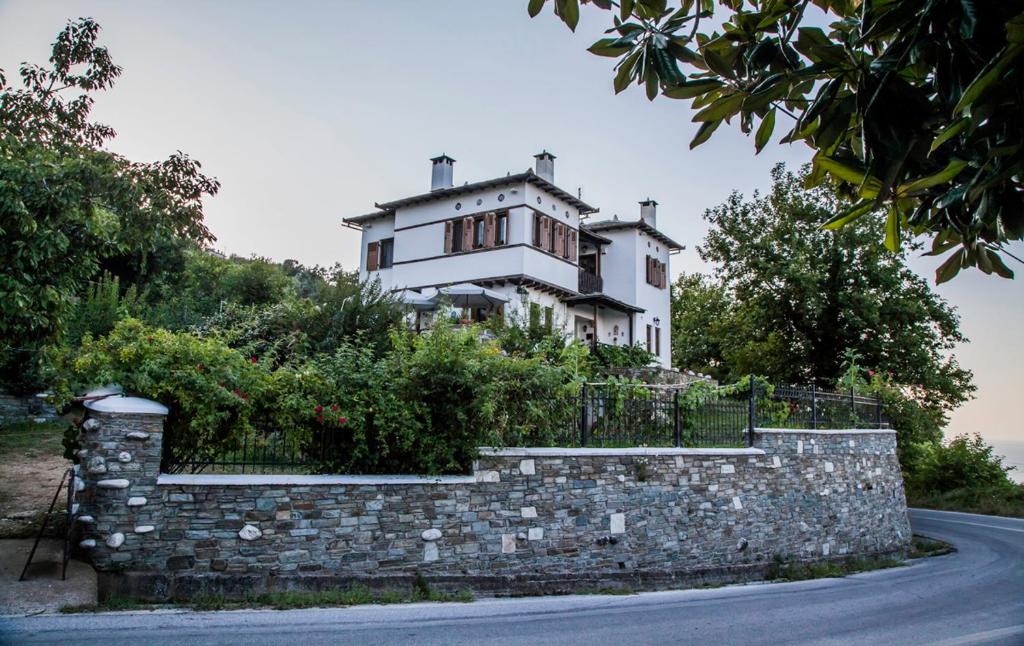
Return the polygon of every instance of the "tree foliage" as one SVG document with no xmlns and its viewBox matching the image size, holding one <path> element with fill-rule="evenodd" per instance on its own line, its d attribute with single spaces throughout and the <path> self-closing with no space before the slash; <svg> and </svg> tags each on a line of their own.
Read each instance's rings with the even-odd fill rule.
<svg viewBox="0 0 1024 646">
<path fill-rule="evenodd" d="M 28 387 L 34 384 L 17 381 L 30 373 L 39 347 L 60 335 L 75 297 L 84 291 L 106 258 L 131 257 L 143 262 L 150 251 L 170 239 L 186 239 L 202 245 L 213 238 L 202 222 L 202 198 L 217 193 L 218 183 L 200 173 L 200 164 L 180 152 L 156 163 L 137 163 L 102 148 L 115 133 L 109 126 L 89 121 L 94 93 L 110 88 L 121 72 L 105 48 L 96 44 L 100 26 L 88 18 L 69 23 L 58 35 L 47 67 L 25 63 L 20 68 L 20 87 L 9 84 L 0 70 L 0 265 L 0 362 L 5 383 Z"/>
<path fill-rule="evenodd" d="M 882 223 L 869 220 L 833 233 L 820 230 L 818 222 L 843 208 L 845 201 L 825 187 L 805 189 L 801 177 L 785 171 L 781 164 L 774 169 L 771 193 L 746 200 L 735 192 L 727 202 L 704 213 L 711 227 L 699 251 L 703 259 L 716 265 L 714 277 L 681 276 L 673 288 L 673 346 L 676 365 L 704 370 L 729 381 L 754 371 L 779 382 L 835 384 L 848 368 L 843 359 L 852 351 L 862 369 L 889 376 L 900 392 L 933 413 L 931 428 L 941 425 L 944 413 L 964 402 L 974 390 L 971 373 L 960 367 L 950 353 L 963 338 L 956 311 L 930 290 L 927 282 L 906 266 L 907 249 L 894 254 L 867 243 L 881 232 Z"/>
<path fill-rule="evenodd" d="M 931 254 L 950 253 L 936 271 L 937 282 L 949 280 L 964 266 L 1007 277 L 1013 275 L 1000 256 L 1006 243 L 1024 238 L 1024 122 L 1018 112 L 1024 98 L 1024 0 L 618 0 L 553 0 L 556 15 L 575 31 L 581 3 L 614 12 L 608 35 L 588 48 L 594 54 L 618 59 L 613 86 L 617 94 L 634 82 L 644 87 L 649 100 L 659 95 L 692 102 L 693 121 L 701 124 L 690 148 L 707 141 L 721 124 L 735 119 L 744 133 L 753 134 L 757 153 L 770 141 L 780 113 L 791 120 L 782 142 L 803 141 L 815 151 L 813 172 L 806 178 L 810 187 L 831 179 L 852 199 L 843 211 L 831 214 L 825 225 L 834 229 L 884 209 L 886 226 L 879 232 L 887 247 L 896 251 L 906 233 L 932 237 Z M 548 0 L 529 0 L 529 14 L 536 17 Z M 720 30 L 707 28 L 720 16 L 725 18 Z"/>
</svg>

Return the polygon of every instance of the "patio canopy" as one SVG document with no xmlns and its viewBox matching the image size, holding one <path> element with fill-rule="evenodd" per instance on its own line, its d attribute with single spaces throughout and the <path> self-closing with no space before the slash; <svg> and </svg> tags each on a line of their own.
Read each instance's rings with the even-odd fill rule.
<svg viewBox="0 0 1024 646">
<path fill-rule="evenodd" d="M 398 294 L 399 300 L 403 303 L 410 306 L 418 311 L 428 311 L 436 308 L 436 303 L 432 298 L 411 290 L 404 290 Z"/>
<path fill-rule="evenodd" d="M 507 303 L 508 299 L 497 292 L 469 283 L 464 283 L 438 289 L 437 293 L 430 298 L 435 305 L 445 302 L 449 303 L 454 307 L 462 308 L 475 307 L 487 307 Z"/>
</svg>

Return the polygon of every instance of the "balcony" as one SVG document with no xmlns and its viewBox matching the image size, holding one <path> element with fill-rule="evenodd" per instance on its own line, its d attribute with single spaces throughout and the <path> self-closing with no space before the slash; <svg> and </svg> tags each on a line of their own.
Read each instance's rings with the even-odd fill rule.
<svg viewBox="0 0 1024 646">
<path fill-rule="evenodd" d="M 579 270 L 578 291 L 583 294 L 603 293 L 603 279 L 599 276 L 588 271 L 582 269 Z"/>
</svg>

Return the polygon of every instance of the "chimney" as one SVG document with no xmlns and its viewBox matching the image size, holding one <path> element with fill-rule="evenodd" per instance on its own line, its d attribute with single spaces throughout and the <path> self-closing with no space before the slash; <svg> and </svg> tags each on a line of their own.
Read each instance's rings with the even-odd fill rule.
<svg viewBox="0 0 1024 646">
<path fill-rule="evenodd" d="M 554 162 L 555 156 L 545 150 L 542 153 L 535 155 L 536 163 L 535 173 L 540 177 L 549 182 L 554 184 Z"/>
<path fill-rule="evenodd" d="M 640 202 L 641 210 L 641 220 L 652 227 L 656 228 L 656 212 L 657 202 L 649 198 Z"/>
<path fill-rule="evenodd" d="M 432 165 L 431 191 L 445 189 L 453 187 L 453 165 L 455 160 L 444 154 L 431 159 Z"/>
</svg>

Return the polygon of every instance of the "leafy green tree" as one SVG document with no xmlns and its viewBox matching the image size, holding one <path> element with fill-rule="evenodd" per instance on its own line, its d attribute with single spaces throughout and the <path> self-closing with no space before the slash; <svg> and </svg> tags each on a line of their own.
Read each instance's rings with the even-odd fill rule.
<svg viewBox="0 0 1024 646">
<path fill-rule="evenodd" d="M 0 71 L 0 266 L 0 380 L 19 389 L 38 386 L 32 378 L 39 349 L 60 335 L 77 294 L 82 293 L 105 259 L 120 256 L 143 257 L 159 243 L 170 238 L 183 238 L 202 244 L 213 238 L 202 222 L 202 198 L 217 192 L 218 183 L 202 174 L 198 163 L 179 153 L 157 163 L 136 163 L 102 148 L 115 132 L 108 126 L 89 121 L 94 93 L 111 87 L 122 70 L 113 63 L 106 49 L 96 44 L 99 26 L 90 19 L 69 23 L 54 43 L 48 67 L 24 63 L 20 69 L 21 88 L 12 87 Z"/>
<path fill-rule="evenodd" d="M 1007 278 L 1013 275 L 1000 256 L 1008 242 L 1024 237 L 1024 122 L 1018 111 L 1024 96 L 1024 72 L 1019 64 L 1024 50 L 1024 0 L 593 0 L 553 0 L 556 15 L 575 31 L 582 3 L 615 13 L 608 34 L 588 48 L 595 55 L 617 58 L 614 92 L 621 92 L 634 82 L 644 87 L 648 98 L 692 100 L 693 120 L 701 125 L 690 147 L 706 142 L 721 124 L 735 119 L 743 133 L 753 133 L 758 153 L 772 137 L 778 115 L 790 120 L 782 142 L 803 141 L 815 151 L 813 173 L 806 179 L 814 187 L 829 178 L 853 199 L 841 211 L 830 213 L 827 226 L 836 228 L 883 208 L 887 210 L 886 227 L 878 232 L 890 249 L 897 250 L 904 233 L 932 236 L 932 255 L 952 250 L 935 274 L 941 283 L 969 265 Z M 535 17 L 549 0 L 528 0 L 528 13 Z M 725 18 L 720 30 L 708 28 L 716 18 Z"/>
<path fill-rule="evenodd" d="M 864 371 L 888 375 L 900 392 L 935 414 L 934 421 L 944 421 L 943 413 L 963 403 L 975 389 L 970 372 L 960 367 L 950 352 L 963 339 L 956 311 L 930 290 L 928 283 L 906 266 L 907 247 L 895 254 L 867 243 L 881 232 L 882 223 L 869 220 L 836 232 L 821 231 L 817 223 L 843 208 L 844 200 L 825 187 L 804 188 L 802 179 L 779 165 L 774 169 L 771 193 L 745 200 L 736 192 L 723 204 L 704 213 L 711 227 L 699 251 L 703 259 L 716 265 L 715 279 L 682 276 L 673 287 L 675 344 L 683 365 L 709 366 L 721 377 L 731 380 L 752 372 L 783 382 L 835 384 L 845 372 L 844 358 L 850 350 Z"/>
</svg>

